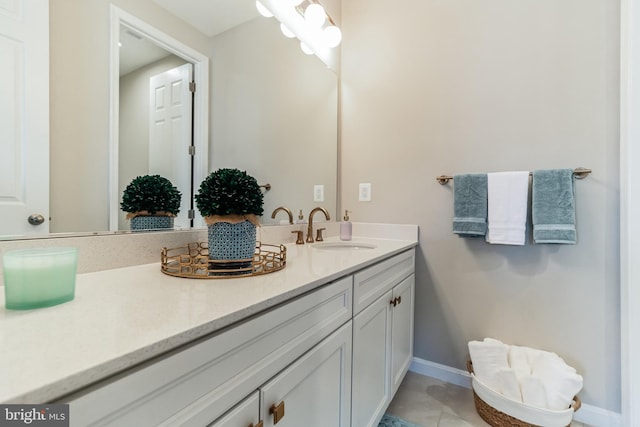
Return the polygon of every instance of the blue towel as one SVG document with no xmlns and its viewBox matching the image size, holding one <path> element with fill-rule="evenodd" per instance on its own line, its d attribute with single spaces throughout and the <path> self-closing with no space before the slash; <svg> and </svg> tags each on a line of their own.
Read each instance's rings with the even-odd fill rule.
<svg viewBox="0 0 640 427">
<path fill-rule="evenodd" d="M 533 237 L 535 243 L 549 243 L 576 244 L 575 207 L 573 169 L 556 169 L 554 170 L 537 170 L 533 172 L 532 187 L 532 207 Z"/>
<path fill-rule="evenodd" d="M 474 237 L 485 236 L 487 228 L 487 174 L 465 174 L 454 176 L 454 207 L 453 232 L 461 236 Z"/>
</svg>

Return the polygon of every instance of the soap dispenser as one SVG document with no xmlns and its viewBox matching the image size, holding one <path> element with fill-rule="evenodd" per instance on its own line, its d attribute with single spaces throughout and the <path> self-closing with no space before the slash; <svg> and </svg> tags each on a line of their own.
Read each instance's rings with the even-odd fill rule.
<svg viewBox="0 0 640 427">
<path fill-rule="evenodd" d="M 300 209 L 299 212 L 298 219 L 294 222 L 297 224 L 305 224 L 308 222 L 304 220 L 304 217 L 302 209 Z"/>
<path fill-rule="evenodd" d="M 352 224 L 349 220 L 349 211 L 345 209 L 345 214 L 343 218 L 343 220 L 340 224 L 340 239 L 344 241 L 348 241 L 352 239 Z"/>
</svg>

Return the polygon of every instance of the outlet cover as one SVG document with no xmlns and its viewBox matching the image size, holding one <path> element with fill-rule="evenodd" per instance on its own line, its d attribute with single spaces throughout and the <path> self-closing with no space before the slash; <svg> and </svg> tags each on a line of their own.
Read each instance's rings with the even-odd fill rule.
<svg viewBox="0 0 640 427">
<path fill-rule="evenodd" d="M 371 183 L 360 183 L 359 186 L 359 201 L 361 201 L 366 202 L 371 201 Z"/>
<path fill-rule="evenodd" d="M 324 202 L 324 185 L 314 185 L 314 194 L 313 198 L 314 202 Z"/>
</svg>

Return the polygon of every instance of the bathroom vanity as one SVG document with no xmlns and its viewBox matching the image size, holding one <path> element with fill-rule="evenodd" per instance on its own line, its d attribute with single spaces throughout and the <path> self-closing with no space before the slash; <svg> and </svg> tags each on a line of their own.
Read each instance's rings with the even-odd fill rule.
<svg viewBox="0 0 640 427">
<path fill-rule="evenodd" d="M 412 358 L 415 250 L 416 240 L 358 239 L 368 244 L 367 248 L 317 247 L 310 245 L 287 245 L 287 267 L 279 272 L 255 277 L 204 280 L 184 279 L 162 275 L 157 263 L 78 275 L 76 300 L 59 306 L 27 312 L 2 311 L 4 349 L 0 363 L 16 368 L 0 386 L 0 402 L 69 402 L 71 425 L 156 426 L 196 425 L 221 427 L 376 426 L 406 372 Z"/>
</svg>

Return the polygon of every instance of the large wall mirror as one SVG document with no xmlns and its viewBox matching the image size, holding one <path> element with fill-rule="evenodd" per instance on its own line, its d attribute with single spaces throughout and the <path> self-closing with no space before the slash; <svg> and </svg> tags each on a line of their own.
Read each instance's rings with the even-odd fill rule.
<svg viewBox="0 0 640 427">
<path fill-rule="evenodd" d="M 204 146 L 199 154 L 206 169 L 201 175 L 221 167 L 236 167 L 248 171 L 262 184 L 271 184 L 271 190 L 265 192 L 265 214 L 262 219 L 263 225 L 278 224 L 284 217 L 271 218 L 271 213 L 277 206 L 287 206 L 297 215 L 301 210 L 305 217 L 314 206 L 324 206 L 335 216 L 337 192 L 337 75 L 314 56 L 305 55 L 294 40 L 283 37 L 275 20 L 262 17 L 255 13 L 255 0 L 212 1 L 206 2 L 179 0 L 142 0 L 134 2 L 124 0 L 50 1 L 50 170 L 48 184 L 50 195 L 50 234 L 81 234 L 129 229 L 119 210 L 114 213 L 112 190 L 117 185 L 119 193 L 133 176 L 149 172 L 144 130 L 125 135 L 120 127 L 118 138 L 114 138 L 112 105 L 114 101 L 110 73 L 111 61 L 112 5 L 208 59 L 207 102 L 201 109 L 206 109 L 206 124 L 196 126 L 195 132 L 204 132 Z M 148 77 L 161 73 L 162 66 L 172 69 L 189 62 L 169 48 L 166 55 L 120 76 L 118 102 L 119 126 L 148 128 L 150 119 L 144 116 L 145 107 L 119 104 L 126 98 L 144 99 L 134 96 L 133 73 Z M 221 30 L 204 31 L 208 17 L 190 7 L 204 4 L 210 16 L 227 16 L 232 9 L 239 8 L 252 15 Z M 129 22 L 116 30 L 129 30 L 128 37 L 145 36 Z M 324 187 L 324 201 L 314 200 L 314 186 Z M 116 154 L 110 147 L 113 140 L 119 141 Z M 142 154 L 137 164 L 135 150 Z M 180 188 L 184 195 L 191 190 Z M 117 177 L 113 167 L 117 161 Z"/>
</svg>

